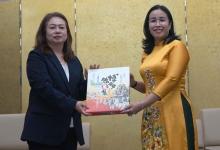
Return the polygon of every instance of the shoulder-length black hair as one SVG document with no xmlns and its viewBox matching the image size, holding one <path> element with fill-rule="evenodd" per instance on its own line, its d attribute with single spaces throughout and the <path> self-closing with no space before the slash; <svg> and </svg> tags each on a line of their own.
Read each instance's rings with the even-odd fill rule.
<svg viewBox="0 0 220 150">
<path fill-rule="evenodd" d="M 153 36 L 151 34 L 149 28 L 149 16 L 152 11 L 159 9 L 163 11 L 167 16 L 170 24 L 171 24 L 171 28 L 170 28 L 168 36 L 165 38 L 164 43 L 166 44 L 171 42 L 176 39 L 180 40 L 180 37 L 176 35 L 175 31 L 174 30 L 173 19 L 171 14 L 167 7 L 166 7 L 162 5 L 154 5 L 148 12 L 146 16 L 144 24 L 143 31 L 145 37 L 142 42 L 144 51 L 146 52 L 144 53 L 150 54 L 152 51 L 155 45 Z"/>
<path fill-rule="evenodd" d="M 50 47 L 47 42 L 46 35 L 46 28 L 48 23 L 50 19 L 54 17 L 58 17 L 64 20 L 65 22 L 66 27 L 67 31 L 67 39 L 64 43 L 63 51 L 64 55 L 64 60 L 67 61 L 72 58 L 74 57 L 74 53 L 72 49 L 72 38 L 70 30 L 67 19 L 66 18 L 64 15 L 58 12 L 54 12 L 50 13 L 47 13 L 49 14 L 45 15 L 41 22 L 36 35 L 35 40 L 35 44 L 34 48 L 37 49 L 38 49 L 45 53 L 51 53 L 52 51 Z"/>
</svg>

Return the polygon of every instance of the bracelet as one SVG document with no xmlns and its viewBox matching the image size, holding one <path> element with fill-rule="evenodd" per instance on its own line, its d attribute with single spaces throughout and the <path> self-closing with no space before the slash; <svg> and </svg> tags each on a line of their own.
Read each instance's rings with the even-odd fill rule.
<svg viewBox="0 0 220 150">
<path fill-rule="evenodd" d="M 136 80 L 134 84 L 135 85 L 131 85 L 132 88 L 135 88 L 136 87 L 138 82 Z"/>
</svg>

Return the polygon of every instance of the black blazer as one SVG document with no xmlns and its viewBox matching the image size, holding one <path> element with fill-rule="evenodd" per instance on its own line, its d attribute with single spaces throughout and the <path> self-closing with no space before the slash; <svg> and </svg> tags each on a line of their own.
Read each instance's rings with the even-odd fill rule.
<svg viewBox="0 0 220 150">
<path fill-rule="evenodd" d="M 52 145 L 56 145 L 60 144 L 64 141 L 68 131 L 71 119 L 71 116 L 73 119 L 75 132 L 77 137 L 78 142 L 82 145 L 84 142 L 82 130 L 81 118 L 81 114 L 74 109 L 77 101 L 85 99 L 86 95 L 86 82 L 84 79 L 82 66 L 80 62 L 76 56 L 74 58 L 67 62 L 69 70 L 69 83 L 62 66 L 56 56 L 52 52 L 48 54 L 44 53 L 39 50 L 32 50 L 29 54 L 27 62 L 27 74 L 29 82 L 31 88 L 29 98 L 29 103 L 28 108 L 25 119 L 23 131 L 21 136 L 21 140 L 26 141 L 27 140 L 44 144 Z"/>
</svg>

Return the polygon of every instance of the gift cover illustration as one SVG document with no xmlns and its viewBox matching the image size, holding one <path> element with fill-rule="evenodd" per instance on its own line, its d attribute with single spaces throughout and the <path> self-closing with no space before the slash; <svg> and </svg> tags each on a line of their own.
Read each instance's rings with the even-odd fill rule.
<svg viewBox="0 0 220 150">
<path fill-rule="evenodd" d="M 87 99 L 86 103 L 89 108 L 87 111 L 88 112 L 95 115 L 104 114 L 116 114 L 120 112 L 120 110 L 127 106 L 129 103 L 129 92 L 130 76 L 129 67 L 118 67 L 114 68 L 94 69 L 90 69 L 88 70 L 87 91 Z"/>
</svg>

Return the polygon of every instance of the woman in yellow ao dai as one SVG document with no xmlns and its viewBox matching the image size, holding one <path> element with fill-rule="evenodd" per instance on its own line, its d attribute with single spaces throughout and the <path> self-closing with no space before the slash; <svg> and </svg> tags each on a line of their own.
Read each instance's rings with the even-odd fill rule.
<svg viewBox="0 0 220 150">
<path fill-rule="evenodd" d="M 144 30 L 145 38 L 143 41 L 144 52 L 142 56 L 142 63 L 140 69 L 140 73 L 144 81 L 135 81 L 134 76 L 131 74 L 131 87 L 141 92 L 146 94 L 143 100 L 134 103 L 123 110 L 130 115 L 131 115 L 144 109 L 143 114 L 141 130 L 142 148 L 144 150 L 197 150 L 198 148 L 196 129 L 194 125 L 194 120 L 191 108 L 191 102 L 186 93 L 185 88 L 185 75 L 189 59 L 189 54 L 184 44 L 180 41 L 178 36 L 175 35 L 172 16 L 169 10 L 165 6 L 155 5 L 149 11 L 145 19 Z"/>
</svg>

